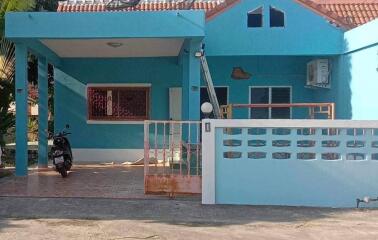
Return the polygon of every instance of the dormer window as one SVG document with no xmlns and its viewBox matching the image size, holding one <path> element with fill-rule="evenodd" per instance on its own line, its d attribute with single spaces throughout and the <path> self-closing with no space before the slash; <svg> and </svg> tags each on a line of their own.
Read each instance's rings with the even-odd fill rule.
<svg viewBox="0 0 378 240">
<path fill-rule="evenodd" d="M 248 13 L 248 28 L 258 28 L 263 26 L 263 7 L 260 7 L 256 9 L 249 12 Z"/>
<path fill-rule="evenodd" d="M 285 27 L 285 13 L 282 11 L 274 7 L 270 6 L 270 27 Z"/>
</svg>

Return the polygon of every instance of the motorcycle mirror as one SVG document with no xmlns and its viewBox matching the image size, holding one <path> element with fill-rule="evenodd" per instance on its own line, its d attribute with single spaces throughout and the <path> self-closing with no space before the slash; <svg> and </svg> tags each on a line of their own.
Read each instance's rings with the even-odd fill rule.
<svg viewBox="0 0 378 240">
<path fill-rule="evenodd" d="M 67 123 L 65 127 L 68 129 L 70 128 L 70 125 L 68 124 Z"/>
</svg>

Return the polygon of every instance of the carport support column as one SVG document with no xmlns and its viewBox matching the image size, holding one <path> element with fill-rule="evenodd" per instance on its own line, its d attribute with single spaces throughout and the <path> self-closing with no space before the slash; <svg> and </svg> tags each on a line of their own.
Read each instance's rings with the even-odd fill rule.
<svg viewBox="0 0 378 240">
<path fill-rule="evenodd" d="M 200 60 L 195 55 L 196 51 L 200 51 L 201 45 L 201 40 L 191 39 L 193 40 L 186 40 L 183 47 L 182 57 L 183 73 L 182 96 L 182 120 L 200 120 L 200 72 Z"/>
<path fill-rule="evenodd" d="M 15 56 L 16 60 L 15 71 L 15 82 L 16 90 L 15 88 L 16 104 L 16 176 L 27 176 L 28 152 L 27 138 L 28 124 L 28 88 L 27 67 L 27 63 L 28 51 L 26 45 L 21 43 L 15 43 Z"/>
<path fill-rule="evenodd" d="M 45 57 L 39 57 L 38 60 L 38 140 L 38 168 L 47 168 L 48 164 L 48 64 Z"/>
</svg>

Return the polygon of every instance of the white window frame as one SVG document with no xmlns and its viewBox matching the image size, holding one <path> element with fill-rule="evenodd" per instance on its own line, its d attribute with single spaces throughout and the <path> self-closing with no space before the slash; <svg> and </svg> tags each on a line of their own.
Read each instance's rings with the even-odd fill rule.
<svg viewBox="0 0 378 240">
<path fill-rule="evenodd" d="M 290 90 L 290 105 L 292 102 L 292 96 L 293 92 L 292 90 L 292 86 L 249 86 L 249 101 L 248 99 L 249 104 L 252 104 L 251 99 L 251 90 L 254 88 L 268 88 L 269 90 L 269 104 L 272 104 L 272 88 L 289 88 Z M 268 110 L 269 118 L 267 119 L 271 119 L 272 112 L 272 108 L 270 107 L 269 106 L 269 112 Z M 252 117 L 251 116 L 251 108 L 249 108 L 248 113 L 248 118 Z M 292 119 L 292 108 L 288 108 L 290 109 L 290 119 Z"/>
</svg>

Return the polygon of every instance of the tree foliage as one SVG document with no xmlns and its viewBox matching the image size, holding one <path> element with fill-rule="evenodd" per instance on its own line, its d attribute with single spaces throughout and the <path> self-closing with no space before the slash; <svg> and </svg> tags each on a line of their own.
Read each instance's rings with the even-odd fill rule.
<svg viewBox="0 0 378 240">
<path fill-rule="evenodd" d="M 56 10 L 58 6 L 58 1 L 60 0 L 36 0 L 35 11 L 56 11 Z"/>
<path fill-rule="evenodd" d="M 0 37 L 4 37 L 5 19 L 5 15 L 7 12 L 24 11 L 28 11 L 33 9 L 37 6 L 35 0 L 2 0 L 0 3 L 0 27 L 1 33 Z"/>
<path fill-rule="evenodd" d="M 36 6 L 35 0 L 2 0 L 0 3 L 0 145 L 4 145 L 3 138 L 9 128 L 14 125 L 14 116 L 12 113 L 8 112 L 11 102 L 14 101 L 14 95 L 15 59 L 15 52 L 14 45 L 9 41 L 4 38 L 5 26 L 5 15 L 7 12 L 20 11 L 28 11 L 33 10 Z"/>
</svg>

